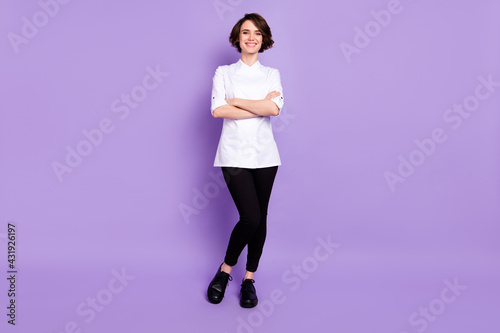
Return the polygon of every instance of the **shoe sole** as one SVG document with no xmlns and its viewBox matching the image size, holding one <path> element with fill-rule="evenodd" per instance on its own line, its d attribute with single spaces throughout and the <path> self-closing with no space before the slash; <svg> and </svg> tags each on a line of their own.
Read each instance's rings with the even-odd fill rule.
<svg viewBox="0 0 500 333">
<path fill-rule="evenodd" d="M 240 301 L 240 306 L 244 308 L 252 308 L 256 306 L 257 306 L 258 302 L 258 300 L 255 304 L 249 303 L 244 303 Z"/>
<path fill-rule="evenodd" d="M 213 300 L 209 298 L 208 297 L 208 301 L 212 304 L 220 304 L 222 300 L 222 299 L 218 301 Z"/>
</svg>

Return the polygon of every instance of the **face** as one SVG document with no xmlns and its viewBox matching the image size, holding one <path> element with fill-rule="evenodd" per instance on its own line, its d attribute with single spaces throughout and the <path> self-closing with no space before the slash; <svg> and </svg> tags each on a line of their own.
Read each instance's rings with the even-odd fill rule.
<svg viewBox="0 0 500 333">
<path fill-rule="evenodd" d="M 258 53 L 262 45 L 262 41 L 263 39 L 262 34 L 254 24 L 251 20 L 246 20 L 242 25 L 240 30 L 239 39 L 239 43 L 242 53 L 247 53 L 251 54 Z"/>
</svg>

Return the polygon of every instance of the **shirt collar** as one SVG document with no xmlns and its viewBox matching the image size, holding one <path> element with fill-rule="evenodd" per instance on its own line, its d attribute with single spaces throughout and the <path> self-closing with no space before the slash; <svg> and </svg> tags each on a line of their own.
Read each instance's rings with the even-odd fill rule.
<svg viewBox="0 0 500 333">
<path fill-rule="evenodd" d="M 261 65 L 258 59 L 252 66 L 249 66 L 242 61 L 241 59 L 241 57 L 237 63 L 238 67 L 241 68 L 253 70 L 260 69 Z"/>
</svg>

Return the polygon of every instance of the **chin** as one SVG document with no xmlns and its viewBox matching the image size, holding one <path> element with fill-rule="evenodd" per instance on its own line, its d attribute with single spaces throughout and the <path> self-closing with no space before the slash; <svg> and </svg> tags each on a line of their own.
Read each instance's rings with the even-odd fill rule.
<svg viewBox="0 0 500 333">
<path fill-rule="evenodd" d="M 258 53 L 259 49 L 253 50 L 244 49 L 245 53 L 251 54 L 255 54 Z"/>
</svg>

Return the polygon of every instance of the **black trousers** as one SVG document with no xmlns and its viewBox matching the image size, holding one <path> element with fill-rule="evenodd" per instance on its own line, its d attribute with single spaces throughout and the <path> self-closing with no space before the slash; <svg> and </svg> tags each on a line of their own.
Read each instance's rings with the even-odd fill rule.
<svg viewBox="0 0 500 333">
<path fill-rule="evenodd" d="M 238 211 L 239 215 L 239 220 L 232 231 L 226 253 L 224 261 L 227 265 L 232 266 L 236 265 L 239 257 L 245 246 L 248 246 L 248 250 L 246 270 L 252 272 L 256 271 L 262 253 L 267 231 L 267 215 L 268 205 L 274 180 L 277 172 L 278 166 L 264 168 L 252 169 L 228 167 L 222 167 L 222 172 L 227 185 Z"/>
</svg>

